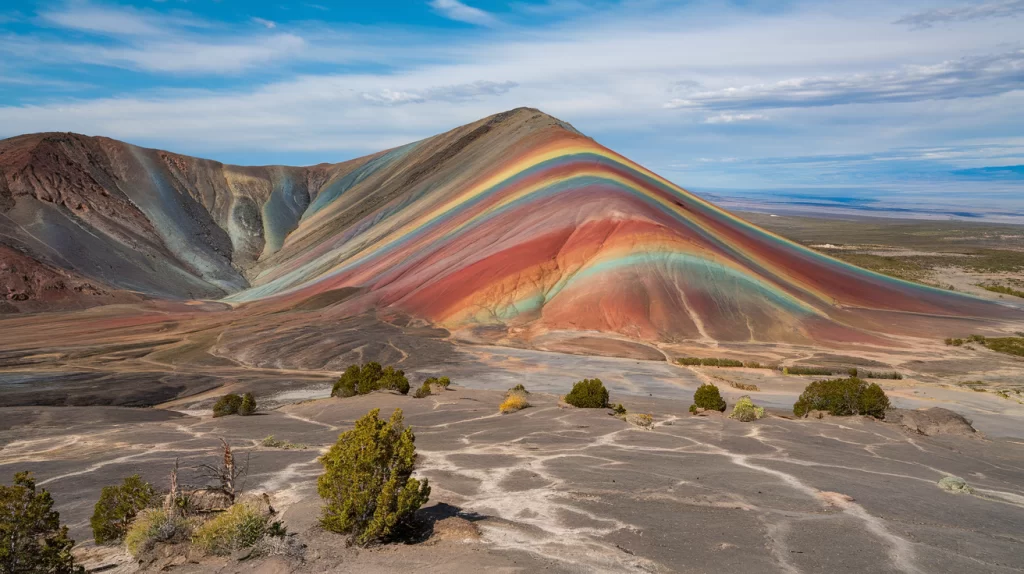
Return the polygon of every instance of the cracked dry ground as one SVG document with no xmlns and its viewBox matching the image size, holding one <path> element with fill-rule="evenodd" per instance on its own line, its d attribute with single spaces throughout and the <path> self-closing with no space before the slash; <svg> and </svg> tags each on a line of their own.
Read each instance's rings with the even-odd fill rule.
<svg viewBox="0 0 1024 574">
<path fill-rule="evenodd" d="M 195 418 L 162 411 L 107 408 L 4 408 L 0 433 L 0 475 L 30 468 L 52 493 L 78 541 L 88 539 L 87 519 L 100 488 L 136 471 L 162 486 L 176 455 L 185 467 L 216 455 L 217 437 L 224 436 L 240 450 L 252 452 L 248 489 L 270 491 L 287 527 L 309 545 L 306 563 L 216 561 L 179 567 L 178 571 L 439 572 L 517 571 L 612 572 L 1024 572 L 1024 443 L 1014 439 L 932 438 L 908 434 L 892 425 L 856 418 L 797 421 L 774 417 L 746 424 L 719 417 L 691 417 L 682 401 L 635 399 L 625 405 L 632 411 L 654 413 L 654 430 L 636 429 L 600 410 L 560 409 L 554 396 L 531 394 L 532 407 L 510 415 L 495 414 L 501 392 L 457 389 L 421 400 L 385 393 L 347 399 L 325 399 L 290 405 L 255 417 Z M 376 406 L 385 414 L 400 406 L 417 435 L 418 474 L 431 478 L 433 510 L 456 508 L 482 530 L 480 541 L 438 540 L 366 550 L 345 549 L 337 537 L 316 529 L 318 454 L 357 418 Z M 976 490 L 974 495 L 954 495 L 938 489 L 936 482 L 948 473 L 966 478 Z M 311 446 L 308 450 L 275 450 L 256 446 L 265 435 Z"/>
</svg>

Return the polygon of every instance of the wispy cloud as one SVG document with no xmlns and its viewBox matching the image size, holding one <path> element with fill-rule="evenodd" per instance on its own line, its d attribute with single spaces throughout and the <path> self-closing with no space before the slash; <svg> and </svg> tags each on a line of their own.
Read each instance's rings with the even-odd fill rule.
<svg viewBox="0 0 1024 574">
<path fill-rule="evenodd" d="M 422 103 L 430 101 L 437 101 L 454 102 L 474 99 L 481 96 L 495 96 L 504 94 L 519 85 L 515 82 L 508 81 L 504 82 L 478 81 L 473 83 L 429 88 L 424 90 L 408 91 L 391 90 L 387 88 L 373 92 L 363 92 L 359 95 L 367 102 L 382 105 L 399 105 L 413 103 Z"/>
<path fill-rule="evenodd" d="M 712 124 L 729 123 L 744 122 L 762 120 L 766 120 L 767 116 L 763 114 L 755 114 L 747 113 L 741 114 L 722 113 L 705 118 L 705 123 Z"/>
<path fill-rule="evenodd" d="M 960 22 L 987 19 L 1015 17 L 1024 13 L 1024 0 L 1008 0 L 999 2 L 993 2 L 947 8 L 938 8 L 907 15 L 894 22 L 899 25 L 906 25 L 914 29 L 930 28 L 936 24 L 943 23 Z"/>
<path fill-rule="evenodd" d="M 976 57 L 944 62 L 930 66 L 908 66 L 895 71 L 882 74 L 861 74 L 789 79 L 768 84 L 754 84 L 709 91 L 695 91 L 667 102 L 664 107 L 672 109 L 738 110 L 813 107 L 853 104 L 894 103 L 992 96 L 1024 88 L 1024 49 L 991 56 Z"/>
<path fill-rule="evenodd" d="M 252 21 L 258 24 L 263 26 L 268 29 L 273 29 L 277 27 L 276 23 L 270 20 L 265 19 L 257 17 L 252 17 Z"/>
<path fill-rule="evenodd" d="M 492 14 L 483 10 L 467 5 L 457 0 L 431 0 L 429 3 L 432 8 L 439 13 L 449 19 L 481 26 L 493 27 L 499 23 L 498 19 Z"/>
<path fill-rule="evenodd" d="M 147 12 L 128 7 L 120 7 L 114 8 L 80 1 L 66 4 L 60 8 L 41 12 L 40 17 L 43 22 L 61 28 L 114 36 L 162 36 L 175 27 L 206 27 L 201 21 L 195 19 Z"/>
</svg>

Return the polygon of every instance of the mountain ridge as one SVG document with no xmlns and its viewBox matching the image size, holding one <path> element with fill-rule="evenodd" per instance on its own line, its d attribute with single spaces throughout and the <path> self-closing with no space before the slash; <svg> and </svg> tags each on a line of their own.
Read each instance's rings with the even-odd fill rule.
<svg viewBox="0 0 1024 574">
<path fill-rule="evenodd" d="M 0 141 L 0 170 L 14 205 L 6 208 L 1 239 L 51 265 L 61 265 L 41 254 L 47 249 L 60 255 L 68 269 L 118 287 L 158 297 L 221 299 L 243 307 L 308 308 L 310 300 L 333 302 L 319 311 L 326 318 L 364 313 L 407 314 L 453 330 L 498 330 L 502 337 L 532 338 L 556 331 L 596 331 L 645 340 L 885 342 L 887 334 L 910 334 L 950 329 L 967 319 L 991 320 L 1007 312 L 998 305 L 874 274 L 824 256 L 742 220 L 595 142 L 564 122 L 531 108 L 516 108 L 420 141 L 337 164 L 240 167 L 88 136 L 42 134 L 30 151 L 13 139 Z M 109 239 L 96 248 L 118 253 L 125 244 L 145 257 L 117 267 L 108 258 L 74 249 L 76 243 L 101 236 Z M 90 233 L 76 233 L 70 222 L 90 227 Z"/>
</svg>

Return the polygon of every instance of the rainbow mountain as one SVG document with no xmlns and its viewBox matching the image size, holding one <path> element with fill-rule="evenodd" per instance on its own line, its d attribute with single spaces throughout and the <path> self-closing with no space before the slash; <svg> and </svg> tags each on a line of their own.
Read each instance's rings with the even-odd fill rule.
<svg viewBox="0 0 1024 574">
<path fill-rule="evenodd" d="M 964 324 L 997 320 L 1015 311 L 998 304 L 879 275 L 822 255 L 750 224 L 606 148 L 561 121 L 532 109 L 517 108 L 412 144 L 343 163 L 300 167 L 239 167 L 77 134 L 35 134 L 0 140 L 0 273 L 11 277 L 0 310 L 31 311 L 151 299 L 219 299 L 240 311 L 315 312 L 324 319 L 373 312 L 383 319 L 407 315 L 456 332 L 488 332 L 525 340 L 557 332 L 593 332 L 642 341 L 852 342 L 885 344 L 889 335 L 934 336 L 962 331 Z"/>
</svg>

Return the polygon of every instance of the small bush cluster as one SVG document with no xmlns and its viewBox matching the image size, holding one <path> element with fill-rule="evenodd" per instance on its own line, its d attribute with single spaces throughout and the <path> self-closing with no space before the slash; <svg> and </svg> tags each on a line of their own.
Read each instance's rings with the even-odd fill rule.
<svg viewBox="0 0 1024 574">
<path fill-rule="evenodd" d="M 828 411 L 832 416 L 866 415 L 881 419 L 890 405 L 889 401 L 883 390 L 875 383 L 869 384 L 856 377 L 815 381 L 807 386 L 794 405 L 794 414 L 799 417 L 803 417 L 813 410 Z"/>
<path fill-rule="evenodd" d="M 730 417 L 742 422 L 751 422 L 764 417 L 765 412 L 763 407 L 755 405 L 749 396 L 743 396 L 736 403 Z"/>
<path fill-rule="evenodd" d="M 331 396 L 344 398 L 359 395 L 367 394 L 380 390 L 394 390 L 402 394 L 407 394 L 411 388 L 403 370 L 395 369 L 391 366 L 383 367 L 378 362 L 368 362 L 361 366 L 353 364 L 348 367 L 332 388 Z"/>
<path fill-rule="evenodd" d="M 741 367 L 745 366 L 743 362 L 738 360 L 723 358 L 707 358 L 687 357 L 677 359 L 678 363 L 685 366 L 703 366 L 726 367 Z"/>
<path fill-rule="evenodd" d="M 903 375 L 898 372 L 871 372 L 869 371 L 862 374 L 863 377 L 869 379 L 896 380 L 903 380 Z"/>
<path fill-rule="evenodd" d="M 15 473 L 12 486 L 0 485 L 0 573 L 30 573 L 85 574 L 85 569 L 76 563 L 71 551 L 75 543 L 69 536 L 67 526 L 61 524 L 59 513 L 52 509 L 53 500 L 48 491 L 44 489 L 37 490 L 35 482 L 29 472 Z"/>
<path fill-rule="evenodd" d="M 100 497 L 96 504 L 90 522 L 96 544 L 107 544 L 121 542 L 127 533 L 132 522 L 138 513 L 152 504 L 156 498 L 156 492 L 152 485 L 143 480 L 137 474 L 125 478 L 121 485 L 103 487 Z"/>
<path fill-rule="evenodd" d="M 192 543 L 212 555 L 226 555 L 240 549 L 252 546 L 267 534 L 270 519 L 269 515 L 256 505 L 248 502 L 241 502 L 233 505 L 226 510 L 196 528 L 192 537 Z"/>
<path fill-rule="evenodd" d="M 783 374 L 792 375 L 806 375 L 829 376 L 835 374 L 835 370 L 830 368 L 822 367 L 800 366 L 783 367 Z"/>
<path fill-rule="evenodd" d="M 691 412 L 695 412 L 698 409 L 710 410 L 722 412 L 726 410 L 727 406 L 726 402 L 722 398 L 718 387 L 712 384 L 703 384 L 695 390 L 694 399 L 694 403 L 691 407 Z"/>
<path fill-rule="evenodd" d="M 620 402 L 612 407 L 613 415 L 621 417 L 627 415 L 627 410 Z"/>
<path fill-rule="evenodd" d="M 518 393 L 519 394 L 528 395 L 530 394 L 523 384 L 520 383 L 512 387 L 505 393 L 505 397 L 508 397 L 509 395 Z"/>
<path fill-rule="evenodd" d="M 430 489 L 427 479 L 420 481 L 411 477 L 416 457 L 413 431 L 404 426 L 402 411 L 397 408 L 388 421 L 378 419 L 379 409 L 374 409 L 356 422 L 353 429 L 340 434 L 337 442 L 320 460 L 325 470 L 318 480 L 318 492 L 325 502 L 320 524 L 328 531 L 353 535 L 355 543 L 364 545 L 387 538 L 410 519 L 415 511 L 429 499 Z"/>
<path fill-rule="evenodd" d="M 608 406 L 609 393 L 600 379 L 585 379 L 574 384 L 572 389 L 569 394 L 565 395 L 563 399 L 567 404 L 580 408 L 604 408 Z"/>
<path fill-rule="evenodd" d="M 213 407 L 213 414 L 214 418 L 236 414 L 246 416 L 253 414 L 256 410 L 256 401 L 251 393 L 246 393 L 242 395 L 231 393 L 220 397 Z"/>
</svg>

